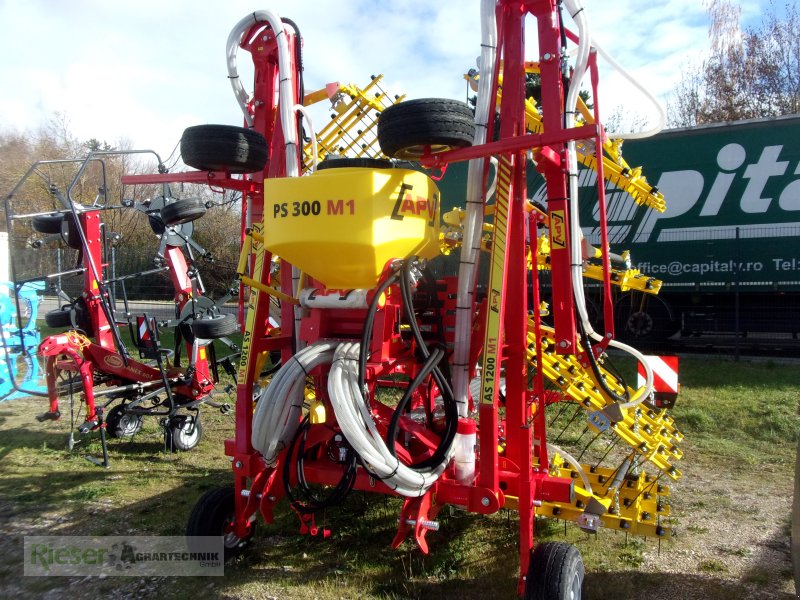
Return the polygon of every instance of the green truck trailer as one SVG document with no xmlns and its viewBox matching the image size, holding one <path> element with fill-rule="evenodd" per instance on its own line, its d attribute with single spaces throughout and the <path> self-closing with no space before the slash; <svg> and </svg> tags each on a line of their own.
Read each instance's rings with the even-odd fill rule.
<svg viewBox="0 0 800 600">
<path fill-rule="evenodd" d="M 641 165 L 648 181 L 664 193 L 668 209 L 662 214 L 636 204 L 628 194 L 607 185 L 609 237 L 613 252 L 630 251 L 633 266 L 665 282 L 657 298 L 624 292 L 615 299 L 617 337 L 653 341 L 677 335 L 737 334 L 755 336 L 762 334 L 797 337 L 800 326 L 800 115 L 795 115 L 663 131 L 654 137 L 624 143 L 623 154 L 630 165 Z M 594 244 L 599 244 L 596 174 L 588 169 L 581 171 L 581 221 L 584 235 Z M 444 208 L 452 198 L 461 198 L 465 167 L 452 164 L 442 182 Z M 531 167 L 528 180 L 529 198 L 545 204 L 543 181 Z M 603 313 L 598 303 L 589 312 Z"/>
</svg>

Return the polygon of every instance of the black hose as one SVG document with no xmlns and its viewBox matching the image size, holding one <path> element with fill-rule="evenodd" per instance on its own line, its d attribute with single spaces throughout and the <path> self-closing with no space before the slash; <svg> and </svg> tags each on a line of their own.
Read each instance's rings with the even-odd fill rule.
<svg viewBox="0 0 800 600">
<path fill-rule="evenodd" d="M 390 421 L 387 433 L 387 446 L 392 456 L 396 457 L 395 443 L 397 438 L 400 419 L 413 393 L 423 382 L 445 356 L 445 350 L 437 347 L 430 355 L 419 372 L 409 385 L 400 401 L 397 405 Z M 430 457 L 418 463 L 406 465 L 410 468 L 418 470 L 439 465 L 445 458 L 450 445 L 440 444 Z"/>
<path fill-rule="evenodd" d="M 297 74 L 298 87 L 297 91 L 298 97 L 294 100 L 302 106 L 305 94 L 304 85 L 302 55 L 302 37 L 299 28 L 295 22 L 291 19 L 283 17 L 280 21 L 292 27 L 295 33 L 295 59 Z M 300 135 L 303 137 L 303 112 L 298 112 L 295 118 Z"/>
<path fill-rule="evenodd" d="M 439 298 L 437 284 L 435 279 L 429 267 L 426 265 L 422 272 L 425 283 L 431 296 L 431 303 L 435 312 L 435 319 L 439 340 L 442 345 L 446 345 L 446 340 L 444 324 L 442 316 L 442 312 L 443 308 Z M 446 380 L 450 382 L 451 378 L 449 362 L 445 361 L 441 368 Z"/>
<path fill-rule="evenodd" d="M 302 104 L 304 96 L 304 83 L 302 73 L 304 69 L 302 59 L 302 37 L 299 28 L 295 22 L 291 18 L 282 17 L 280 21 L 292 27 L 295 32 L 296 41 L 295 46 L 295 57 L 296 65 L 299 75 L 298 88 L 299 102 Z"/>
<path fill-rule="evenodd" d="M 458 407 L 450 383 L 444 376 L 438 366 L 439 358 L 434 365 L 430 373 L 441 391 L 445 413 L 445 430 L 440 443 L 432 456 L 411 467 L 421 469 L 437 465 L 445 458 L 456 435 L 458 419 Z M 419 350 L 423 355 L 427 365 L 431 355 L 420 330 L 414 313 L 411 286 L 411 268 L 417 258 L 411 258 L 404 261 L 400 283 L 402 303 L 407 318 Z M 394 437 L 386 441 L 391 452 L 394 445 Z M 395 411 L 395 415 L 400 415 L 400 407 Z"/>
<path fill-rule="evenodd" d="M 423 367 L 424 375 L 415 377 L 416 384 L 411 383 L 401 403 L 407 404 L 411 394 L 424 378 L 431 373 L 439 388 L 443 398 L 445 413 L 445 430 L 439 445 L 430 457 L 408 467 L 419 470 L 440 464 L 446 457 L 455 437 L 458 419 L 458 411 L 451 385 L 437 364 L 445 357 L 445 350 L 440 347 L 434 350 L 435 356 L 431 358 L 432 354 L 425 343 L 414 313 L 410 277 L 410 269 L 415 259 L 409 259 L 403 262 L 402 272 L 395 271 L 378 287 L 368 307 L 359 350 L 359 362 L 358 381 L 361 391 L 366 387 L 366 368 L 375 318 L 381 295 L 391 286 L 399 281 L 403 308 L 418 347 L 425 360 Z M 396 438 L 399 419 L 402 413 L 402 406 L 397 406 L 390 425 L 392 433 L 387 442 L 390 451 L 394 456 L 394 442 Z"/>
<path fill-rule="evenodd" d="M 374 321 L 380 299 L 384 292 L 392 285 L 397 282 L 399 276 L 399 272 L 394 272 L 381 284 L 377 288 L 368 308 L 363 331 L 362 330 L 361 342 L 359 350 L 359 364 L 358 381 L 360 389 L 363 390 L 365 386 L 366 372 L 366 366 L 371 340 Z"/>
<path fill-rule="evenodd" d="M 355 452 L 351 451 L 342 477 L 326 496 L 319 498 L 314 494 L 305 477 L 304 464 L 304 456 L 306 452 L 305 444 L 311 424 L 308 416 L 305 416 L 289 446 L 283 465 L 283 477 L 284 489 L 293 509 L 303 514 L 311 514 L 342 503 L 353 489 L 356 478 L 357 456 Z M 292 458 L 299 441 L 297 456 L 295 462 L 299 494 L 295 494 L 290 485 Z"/>
<path fill-rule="evenodd" d="M 584 347 L 584 353 L 587 355 L 591 368 L 596 380 L 606 393 L 612 397 L 616 402 L 628 402 L 629 396 L 627 385 L 623 379 L 617 375 L 615 375 L 618 383 L 625 389 L 624 396 L 619 396 L 615 391 L 610 388 L 603 377 L 593 351 L 589 337 L 585 330 L 581 319 L 578 319 L 578 323 L 582 342 Z"/>
</svg>

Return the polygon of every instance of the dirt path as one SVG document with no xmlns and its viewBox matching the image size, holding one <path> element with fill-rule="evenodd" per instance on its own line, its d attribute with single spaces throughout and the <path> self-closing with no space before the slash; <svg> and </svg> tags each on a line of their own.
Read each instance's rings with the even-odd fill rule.
<svg viewBox="0 0 800 600">
<path fill-rule="evenodd" d="M 641 572 L 666 574 L 662 591 L 647 595 L 651 599 L 707 599 L 762 598 L 788 599 L 795 598 L 790 549 L 790 522 L 793 488 L 792 476 L 785 469 L 767 465 L 756 466 L 697 462 L 689 458 L 684 463 L 684 476 L 673 488 L 673 514 L 678 516 L 678 536 L 674 542 L 663 545 L 661 553 L 649 544 L 645 552 Z"/>
</svg>

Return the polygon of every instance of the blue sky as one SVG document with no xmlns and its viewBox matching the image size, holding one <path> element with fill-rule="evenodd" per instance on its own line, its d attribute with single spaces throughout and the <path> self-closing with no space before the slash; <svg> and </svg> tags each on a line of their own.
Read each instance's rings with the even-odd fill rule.
<svg viewBox="0 0 800 600">
<path fill-rule="evenodd" d="M 478 0 L 338 0 L 275 0 L 258 5 L 242 0 L 216 2 L 209 0 L 0 0 L 0 130 L 34 131 L 57 111 L 66 115 L 72 133 L 80 139 L 97 138 L 115 144 L 128 139 L 136 148 L 151 148 L 167 156 L 187 126 L 202 123 L 238 123 L 242 120 L 226 77 L 224 47 L 230 28 L 250 11 L 264 8 L 295 20 L 303 34 L 306 90 L 315 89 L 335 80 L 365 85 L 372 73 L 383 73 L 389 91 L 407 93 L 409 97 L 465 97 L 464 72 L 474 65 L 480 50 Z M 680 78 L 682 66 L 701 58 L 707 47 L 707 22 L 701 1 L 691 0 L 585 0 L 594 38 L 658 96 L 665 97 Z M 647 116 L 644 104 L 614 72 L 602 70 L 601 106 L 609 113 L 617 109 Z M 744 23 L 754 23 L 767 1 L 742 0 Z M 242 52 L 240 65 L 250 59 Z"/>
</svg>

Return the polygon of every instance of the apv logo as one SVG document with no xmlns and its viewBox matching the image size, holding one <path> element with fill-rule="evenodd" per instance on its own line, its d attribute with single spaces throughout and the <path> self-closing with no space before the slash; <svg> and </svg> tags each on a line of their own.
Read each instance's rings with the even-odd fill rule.
<svg viewBox="0 0 800 600">
<path fill-rule="evenodd" d="M 391 216 L 391 220 L 403 220 L 405 216 L 428 216 L 427 222 L 428 226 L 432 226 L 436 223 L 439 203 L 439 195 L 435 192 L 431 199 L 424 196 L 416 196 L 412 195 L 413 185 L 404 182 L 401 185 L 395 200 Z"/>
</svg>

